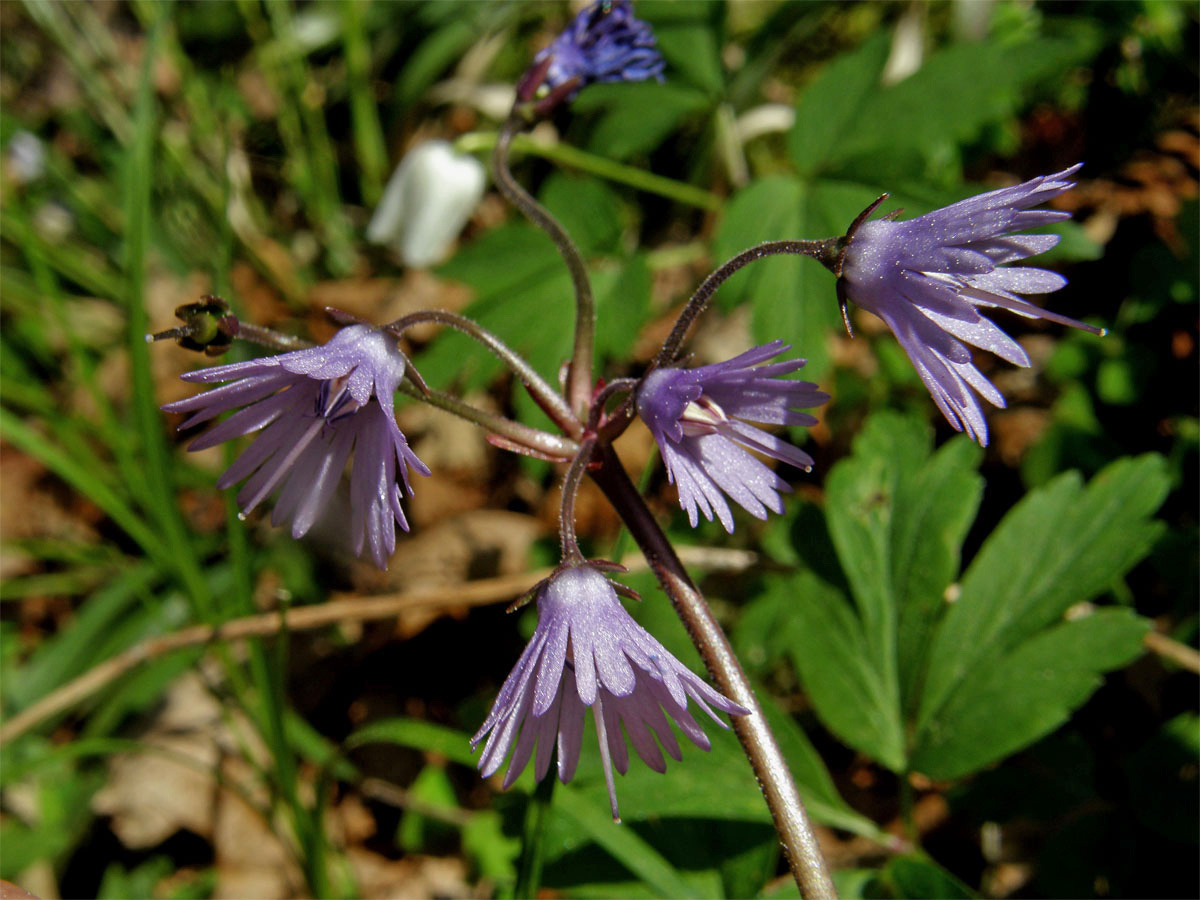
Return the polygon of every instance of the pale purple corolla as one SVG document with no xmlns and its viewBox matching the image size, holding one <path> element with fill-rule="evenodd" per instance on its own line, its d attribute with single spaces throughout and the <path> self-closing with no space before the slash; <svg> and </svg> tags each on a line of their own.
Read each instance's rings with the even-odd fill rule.
<svg viewBox="0 0 1200 900">
<path fill-rule="evenodd" d="M 666 765 L 661 750 L 680 761 L 680 747 L 668 719 L 701 750 L 711 749 L 709 739 L 687 708 L 689 698 L 721 727 L 728 727 L 713 710 L 743 716 L 749 711 L 720 694 L 675 658 L 625 611 L 611 582 L 593 566 L 584 563 L 558 572 L 537 589 L 538 622 L 535 633 L 502 687 L 486 720 L 471 741 L 472 749 L 487 738 L 478 766 L 485 778 L 497 772 L 512 751 L 502 784 L 506 789 L 516 780 L 536 751 L 534 773 L 537 780 L 544 778 L 557 749 L 557 777 L 565 784 L 573 778 L 579 761 L 586 711 L 590 708 L 596 730 L 613 819 L 619 820 L 613 769 L 625 775 L 629 762 L 625 734 L 639 757 L 654 771 L 665 772 Z"/>
<path fill-rule="evenodd" d="M 989 435 L 979 397 L 1002 409 L 1006 400 L 992 382 L 977 369 L 967 344 L 986 350 L 1019 367 L 1031 364 L 1025 349 L 981 313 L 980 309 L 999 307 L 1029 318 L 1040 318 L 1103 335 L 1103 330 L 1044 309 L 1019 295 L 1051 293 L 1066 285 L 1065 277 L 1045 269 L 1005 265 L 1050 250 L 1060 239 L 1054 234 L 1015 234 L 1021 231 L 1070 218 L 1068 212 L 1032 209 L 1075 186 L 1069 179 L 1081 166 L 1077 165 L 1057 173 L 972 197 L 913 219 L 901 221 L 881 219 L 864 222 L 850 237 L 843 259 L 838 295 L 881 317 L 895 335 L 950 425 L 985 446 Z"/>
<path fill-rule="evenodd" d="M 407 468 L 428 476 L 429 470 L 414 454 L 394 419 L 393 396 L 404 375 L 406 362 L 393 337 L 371 326 L 358 324 L 342 327 L 327 344 L 273 356 L 185 373 L 183 380 L 202 383 L 231 382 L 201 394 L 163 406 L 165 412 L 192 413 L 178 428 L 186 429 L 232 410 L 239 410 L 196 440 L 188 448 L 195 452 L 253 432 L 262 432 L 216 482 L 221 489 L 247 479 L 236 497 L 243 517 L 278 489 L 272 523 L 290 522 L 293 538 L 303 537 L 329 501 L 352 454 L 354 459 L 350 483 L 350 543 L 356 555 L 366 551 L 381 569 L 395 548 L 395 525 L 409 529 L 401 504 L 402 489 L 412 494 Z"/>
<path fill-rule="evenodd" d="M 789 484 L 748 450 L 808 471 L 814 462 L 807 453 L 750 423 L 803 426 L 816 425 L 816 418 L 799 410 L 821 405 L 830 398 L 812 383 L 782 378 L 806 365 L 804 359 L 762 364 L 791 348 L 782 341 L 774 341 L 722 362 L 695 368 L 662 368 L 651 371 L 636 389 L 636 409 L 656 440 L 670 478 L 694 528 L 700 512 L 711 521 L 715 515 L 729 533 L 735 526 L 725 495 L 759 519 L 766 519 L 768 511 L 783 512 L 781 492 L 791 491 Z"/>
</svg>

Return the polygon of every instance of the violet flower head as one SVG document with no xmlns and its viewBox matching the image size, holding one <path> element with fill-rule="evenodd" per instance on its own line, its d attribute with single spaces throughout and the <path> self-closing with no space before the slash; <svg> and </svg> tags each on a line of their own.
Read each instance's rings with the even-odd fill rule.
<svg viewBox="0 0 1200 900">
<path fill-rule="evenodd" d="M 838 294 L 882 318 L 898 340 L 950 425 L 986 446 L 988 434 L 979 396 L 1003 409 L 1005 398 L 974 364 L 967 344 L 984 349 L 1017 366 L 1029 366 L 1029 356 L 1016 341 L 980 313 L 981 308 L 1000 307 L 1030 318 L 1040 318 L 1103 335 L 1103 330 L 1045 310 L 1019 295 L 1049 293 L 1066 285 L 1065 277 L 1045 269 L 1005 265 L 1044 252 L 1059 242 L 1057 235 L 1015 233 L 1068 218 L 1068 212 L 1030 209 L 1074 187 L 1069 178 L 1079 166 L 970 198 L 905 222 L 881 219 L 864 222 L 852 235 L 845 251 Z"/>
<path fill-rule="evenodd" d="M 405 371 L 405 359 L 392 337 L 370 326 L 357 324 L 341 328 L 327 344 L 283 354 L 183 374 L 183 380 L 206 383 L 231 382 L 196 396 L 162 406 L 164 411 L 192 413 L 178 428 L 185 429 L 234 409 L 238 411 L 190 444 L 189 451 L 201 450 L 259 430 L 262 434 L 222 475 L 216 484 L 223 489 L 248 478 L 236 497 L 243 517 L 278 487 L 280 493 L 271 519 L 275 526 L 290 520 L 293 538 L 305 535 L 330 499 L 352 452 L 355 458 L 350 482 L 352 549 L 361 556 L 365 545 L 376 565 L 383 569 L 395 546 L 395 523 L 409 530 L 401 505 L 401 485 L 411 495 L 408 467 L 428 476 L 429 470 L 410 449 L 394 418 L 393 397 Z"/>
<path fill-rule="evenodd" d="M 664 773 L 666 766 L 660 747 L 676 760 L 681 760 L 680 748 L 668 718 L 700 749 L 710 750 L 710 741 L 687 708 L 689 697 L 721 727 L 727 727 L 712 707 L 732 715 L 746 715 L 749 711 L 723 696 L 676 659 L 625 611 L 611 583 L 597 569 L 585 564 L 559 572 L 541 585 L 537 593 L 538 624 L 535 633 L 502 687 L 486 720 L 471 741 L 472 749 L 488 737 L 478 765 L 484 778 L 497 772 L 512 749 L 503 784 L 506 790 L 526 767 L 536 747 L 535 776 L 539 781 L 547 774 L 553 751 L 557 747 L 557 776 L 565 784 L 573 778 L 579 760 L 586 709 L 590 707 L 597 734 L 614 821 L 619 818 L 612 768 L 625 775 L 630 761 L 621 726 L 638 756 L 653 770 Z"/>
<path fill-rule="evenodd" d="M 552 94 L 561 88 L 568 92 L 561 99 L 570 99 L 589 84 L 604 82 L 633 82 L 656 78 L 661 80 L 665 63 L 658 50 L 654 34 L 646 23 L 635 18 L 630 0 L 597 0 L 577 14 L 569 26 L 548 46 L 537 54 L 529 71 L 518 87 L 518 95 L 525 96 L 544 85 Z M 573 80 L 574 87 L 565 87 Z"/>
<path fill-rule="evenodd" d="M 808 454 L 750 423 L 808 426 L 816 424 L 817 418 L 798 410 L 821 405 L 830 398 L 812 383 L 779 378 L 803 367 L 806 361 L 801 359 L 759 365 L 791 348 L 782 341 L 775 341 L 719 363 L 692 369 L 660 368 L 645 376 L 636 392 L 637 411 L 651 431 L 662 454 L 670 481 L 676 485 L 681 504 L 694 528 L 700 511 L 710 522 L 715 514 L 728 532 L 734 531 L 733 519 L 723 493 L 759 519 L 766 519 L 768 509 L 780 514 L 784 507 L 779 493 L 792 488 L 769 467 L 746 451 L 753 451 L 808 471 L 814 463 Z"/>
</svg>

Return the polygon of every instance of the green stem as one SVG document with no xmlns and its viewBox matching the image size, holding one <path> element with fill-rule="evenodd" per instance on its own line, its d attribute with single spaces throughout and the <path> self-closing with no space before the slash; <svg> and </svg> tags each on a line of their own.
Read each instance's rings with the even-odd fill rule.
<svg viewBox="0 0 1200 900">
<path fill-rule="evenodd" d="M 724 198 L 700 188 L 608 159 L 562 143 L 544 143 L 526 135 L 517 135 L 511 143 L 514 151 L 544 158 L 561 165 L 587 172 L 617 183 L 688 205 L 711 211 L 719 210 L 724 204 Z M 497 133 L 474 132 L 461 135 L 455 142 L 455 147 L 462 152 L 482 153 L 492 150 L 498 141 Z"/>
<path fill-rule="evenodd" d="M 135 107 L 133 136 L 128 148 L 124 175 L 126 232 L 123 259 L 134 414 L 144 454 L 145 479 L 154 502 L 149 512 L 156 520 L 169 552 L 173 569 L 187 590 L 196 613 L 202 620 L 212 620 L 212 597 L 176 504 L 170 461 L 163 435 L 163 425 L 156 401 L 148 351 L 144 338 L 147 326 L 144 304 L 145 260 L 150 235 L 151 181 L 145 174 L 154 171 L 154 148 L 158 135 L 156 98 L 151 75 L 165 21 L 163 16 L 152 27 L 145 47 L 143 68 Z"/>
<path fill-rule="evenodd" d="M 537 785 L 527 804 L 524 825 L 523 848 L 518 877 L 514 890 L 514 898 L 531 898 L 536 896 L 540 885 L 544 856 L 544 836 L 547 813 L 551 806 L 556 783 L 555 771 L 557 767 L 552 757 L 549 773 Z"/>
</svg>

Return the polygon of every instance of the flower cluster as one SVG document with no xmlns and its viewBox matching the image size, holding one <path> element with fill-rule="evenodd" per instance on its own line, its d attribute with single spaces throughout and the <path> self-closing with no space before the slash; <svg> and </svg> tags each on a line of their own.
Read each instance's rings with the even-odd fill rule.
<svg viewBox="0 0 1200 900">
<path fill-rule="evenodd" d="M 642 545 L 658 552 L 660 580 L 682 611 L 695 604 L 685 575 L 615 460 L 612 442 L 637 413 L 652 433 L 693 528 L 702 516 L 734 531 L 730 500 L 760 520 L 781 511 L 789 483 L 760 457 L 809 471 L 814 461 L 806 452 L 759 426 L 813 426 L 818 420 L 808 412 L 831 399 L 813 383 L 789 378 L 806 364 L 804 359 L 779 360 L 792 347 L 779 339 L 714 364 L 688 368 L 671 365 L 690 326 L 719 285 L 742 266 L 771 253 L 806 253 L 837 271 L 839 297 L 876 314 L 891 328 L 950 425 L 986 445 L 987 429 L 980 398 L 1002 408 L 1005 398 L 974 364 L 971 347 L 987 350 L 1015 365 L 1029 366 L 1027 352 L 980 311 L 996 308 L 1098 332 L 1090 326 L 1045 310 L 1022 295 L 1056 292 L 1066 280 L 1044 269 L 1010 265 L 1054 247 L 1057 236 L 1019 233 L 1066 218 L 1067 213 L 1033 209 L 1070 189 L 1077 167 L 970 198 L 908 221 L 859 219 L 843 239 L 768 242 L 739 254 L 711 275 L 690 301 L 652 367 L 640 380 L 620 379 L 590 392 L 594 308 L 583 259 L 563 229 L 506 171 L 508 141 L 529 119 L 519 107 L 502 128 L 496 151 L 497 186 L 552 238 L 573 273 L 579 322 L 568 384 L 560 394 L 496 336 L 457 313 L 424 310 L 384 327 L 348 324 L 324 345 L 186 374 L 185 381 L 223 385 L 162 408 L 187 415 L 181 430 L 232 413 L 189 446 L 196 451 L 254 433 L 255 440 L 217 481 L 221 489 L 245 481 L 236 498 L 244 516 L 274 493 L 273 523 L 289 523 L 296 539 L 307 533 L 327 506 L 351 457 L 349 533 L 353 549 L 385 569 L 399 528 L 408 529 L 401 497 L 413 493 L 408 469 L 429 475 L 394 420 L 394 394 L 410 371 L 395 337 L 419 319 L 457 327 L 503 360 L 563 433 L 556 436 L 468 405 L 447 393 L 425 399 L 491 430 L 494 444 L 554 460 L 573 459 L 564 483 L 560 522 L 564 562 L 535 589 L 539 624 L 471 743 L 485 778 L 505 767 L 503 786 L 509 788 L 530 762 L 541 780 L 556 757 L 558 779 L 568 783 L 578 767 L 588 709 L 596 730 L 613 817 L 619 818 L 613 769 L 624 775 L 629 765 L 628 743 L 649 768 L 663 773 L 666 755 L 682 759 L 675 728 L 703 751 L 711 747 L 690 703 L 724 729 L 723 717 L 752 713 L 684 666 L 628 614 L 599 562 L 586 563 L 575 535 L 575 494 L 589 467 Z M 409 266 L 425 266 L 440 259 L 483 194 L 483 168 L 444 142 L 430 141 L 410 153 L 391 180 L 367 234 L 372 241 L 393 242 Z M 540 97 L 534 111 L 544 111 L 590 83 L 660 78 L 664 64 L 649 26 L 634 17 L 629 0 L 597 0 L 538 56 L 516 91 L 521 104 Z M 208 297 L 177 311 L 185 325 L 159 335 L 214 354 L 247 333 L 221 300 Z M 705 627 L 696 627 L 720 684 L 751 707 L 756 704 L 743 676 Z M 622 391 L 624 402 L 605 405 Z"/>
<path fill-rule="evenodd" d="M 178 427 L 183 430 L 235 409 L 240 410 L 196 440 L 188 448 L 195 452 L 259 430 L 262 434 L 221 476 L 217 485 L 223 489 L 247 478 L 236 498 L 244 516 L 278 488 L 280 493 L 271 519 L 276 526 L 290 520 L 293 538 L 303 537 L 329 501 L 353 452 L 354 464 L 351 480 L 351 540 L 356 555 L 366 548 L 381 569 L 395 548 L 395 525 L 409 529 L 401 504 L 401 484 L 411 496 L 408 467 L 428 476 L 429 471 L 409 447 L 393 416 L 393 396 L 405 372 L 405 359 L 392 337 L 367 325 L 350 325 L 339 330 L 327 344 L 284 354 L 187 373 L 183 380 L 205 383 L 232 382 L 204 393 L 163 406 L 167 412 L 192 414 Z"/>
<path fill-rule="evenodd" d="M 1017 366 L 1029 366 L 1029 357 L 1019 344 L 979 312 L 980 308 L 1000 307 L 1030 318 L 1040 318 L 1101 334 L 1102 330 L 1048 311 L 1018 295 L 1050 293 L 1067 283 L 1060 274 L 1037 268 L 1005 265 L 1047 251 L 1059 241 L 1053 234 L 1015 234 L 1020 231 L 1069 218 L 1066 212 L 1030 209 L 1070 189 L 1079 166 L 967 199 L 907 221 L 875 220 L 863 223 L 852 236 L 845 253 L 839 290 L 846 298 L 883 319 L 903 347 L 937 405 L 953 427 L 986 445 L 987 427 L 978 396 L 1001 408 L 1006 404 L 1002 395 L 974 364 L 967 344 L 989 351 Z"/>
<path fill-rule="evenodd" d="M 727 531 L 733 532 L 733 518 L 722 492 L 759 519 L 765 519 L 768 511 L 783 512 L 780 491 L 791 491 L 790 485 L 748 451 L 753 451 L 808 471 L 814 463 L 808 454 L 749 423 L 806 426 L 816 425 L 816 418 L 798 410 L 821 405 L 830 398 L 812 383 L 779 378 L 806 365 L 803 359 L 759 365 L 791 348 L 781 340 L 748 351 L 727 361 L 692 369 L 662 368 L 648 373 L 636 392 L 637 411 L 656 439 L 670 478 L 694 528 L 700 511 L 710 522 L 715 514 Z"/>
<path fill-rule="evenodd" d="M 625 611 L 611 583 L 598 571 L 587 564 L 563 570 L 543 584 L 537 592 L 538 625 L 532 638 L 503 685 L 486 720 L 470 742 L 473 748 L 488 737 L 478 764 L 485 778 L 497 772 L 512 750 L 503 784 L 506 789 L 518 778 L 537 748 L 534 772 L 538 781 L 547 774 L 553 750 L 557 749 L 557 776 L 564 784 L 574 777 L 581 747 L 585 712 L 590 707 L 597 734 L 614 821 L 619 818 L 612 768 L 624 775 L 630 763 L 621 726 L 638 756 L 655 771 L 664 772 L 666 767 L 659 745 L 675 760 L 681 760 L 680 747 L 668 723 L 668 717 L 700 749 L 710 750 L 709 738 L 687 709 L 689 698 L 721 727 L 727 727 L 712 707 L 731 715 L 744 715 L 749 711 L 723 696 L 678 661 Z"/>
</svg>

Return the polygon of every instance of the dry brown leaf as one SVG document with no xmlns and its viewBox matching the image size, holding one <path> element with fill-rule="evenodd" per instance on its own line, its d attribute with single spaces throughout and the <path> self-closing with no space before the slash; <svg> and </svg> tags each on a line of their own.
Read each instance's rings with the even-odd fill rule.
<svg viewBox="0 0 1200 900">
<path fill-rule="evenodd" d="M 367 900 L 421 900 L 470 898 L 475 895 L 471 885 L 467 880 L 467 867 L 461 859 L 417 856 L 409 856 L 395 862 L 361 847 L 348 849 L 347 854 L 363 897 Z"/>
</svg>

